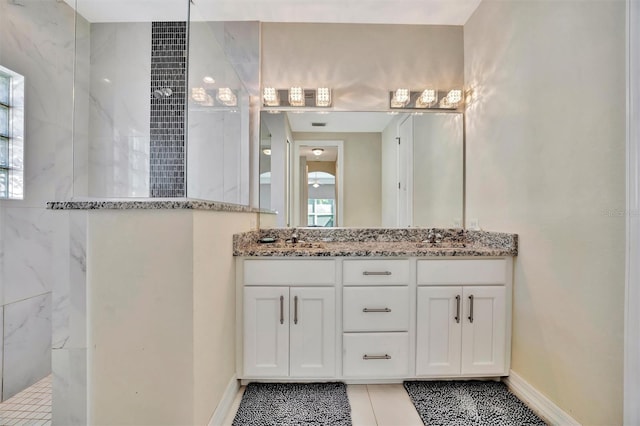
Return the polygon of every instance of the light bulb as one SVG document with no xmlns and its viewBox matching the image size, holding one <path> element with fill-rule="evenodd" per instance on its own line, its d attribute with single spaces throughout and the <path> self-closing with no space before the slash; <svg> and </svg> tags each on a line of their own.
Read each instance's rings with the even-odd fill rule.
<svg viewBox="0 0 640 426">
<path fill-rule="evenodd" d="M 319 107 L 329 107 L 331 104 L 331 90 L 328 88 L 318 88 L 316 92 L 316 106 Z"/>
<path fill-rule="evenodd" d="M 289 91 L 289 105 L 296 107 L 301 107 L 305 106 L 304 88 L 300 87 L 291 87 Z"/>
<path fill-rule="evenodd" d="M 278 91 L 275 88 L 271 87 L 265 87 L 263 91 L 263 102 L 265 106 L 279 106 L 280 102 L 279 95 Z"/>
</svg>

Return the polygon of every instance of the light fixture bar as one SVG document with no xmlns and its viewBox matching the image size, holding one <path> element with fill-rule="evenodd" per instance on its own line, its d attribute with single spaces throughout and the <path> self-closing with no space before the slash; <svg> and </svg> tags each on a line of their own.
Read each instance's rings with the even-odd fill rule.
<svg viewBox="0 0 640 426">
<path fill-rule="evenodd" d="M 327 87 L 322 87 L 310 89 L 299 86 L 294 86 L 286 89 L 270 87 L 264 87 L 262 94 L 263 99 L 262 101 L 263 107 L 272 108 L 280 107 L 285 108 L 289 107 L 294 108 L 328 108 L 332 106 L 332 89 Z"/>
<path fill-rule="evenodd" d="M 427 88 L 419 91 L 415 91 L 407 89 L 397 89 L 393 91 L 389 91 L 389 103 L 390 109 L 443 109 L 454 110 L 459 108 L 463 105 L 464 99 L 463 93 L 461 89 L 443 90 L 431 89 Z"/>
</svg>

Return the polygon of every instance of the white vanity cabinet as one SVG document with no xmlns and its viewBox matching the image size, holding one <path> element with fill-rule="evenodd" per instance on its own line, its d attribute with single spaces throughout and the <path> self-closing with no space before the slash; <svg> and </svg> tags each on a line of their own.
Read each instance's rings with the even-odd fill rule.
<svg viewBox="0 0 640 426">
<path fill-rule="evenodd" d="M 336 364 L 335 327 L 336 322 L 335 301 L 335 261 L 246 260 L 244 264 L 243 315 L 243 354 L 244 376 L 259 378 L 309 378 L 336 377 Z M 306 272 L 316 270 L 316 275 Z"/>
<path fill-rule="evenodd" d="M 364 258 L 360 257 L 312 258 L 302 256 L 298 258 L 284 257 L 238 258 L 238 307 L 237 375 L 246 382 L 253 380 L 305 381 L 322 380 L 342 380 L 361 383 L 394 382 L 406 379 L 435 378 L 493 377 L 509 375 L 511 337 L 512 257 L 414 257 Z"/>
<path fill-rule="evenodd" d="M 467 259 L 463 260 L 418 260 L 417 285 L 416 376 L 453 377 L 457 376 L 474 377 L 501 376 L 508 375 L 510 358 L 511 278 L 511 263 L 504 259 Z"/>
</svg>

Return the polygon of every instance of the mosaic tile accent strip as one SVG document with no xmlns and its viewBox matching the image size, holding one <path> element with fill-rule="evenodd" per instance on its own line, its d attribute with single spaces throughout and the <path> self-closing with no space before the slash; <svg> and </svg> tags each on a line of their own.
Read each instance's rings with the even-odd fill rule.
<svg viewBox="0 0 640 426">
<path fill-rule="evenodd" d="M 150 136 L 150 197 L 182 197 L 186 196 L 185 163 L 185 111 L 186 73 L 186 22 L 152 22 L 151 83 L 150 95 L 151 105 Z"/>
</svg>

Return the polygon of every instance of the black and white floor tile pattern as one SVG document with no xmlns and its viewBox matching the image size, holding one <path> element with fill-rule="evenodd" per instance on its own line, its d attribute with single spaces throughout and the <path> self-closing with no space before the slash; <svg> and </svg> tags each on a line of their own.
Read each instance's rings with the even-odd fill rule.
<svg viewBox="0 0 640 426">
<path fill-rule="evenodd" d="M 425 426 L 534 426 L 546 424 L 508 390 L 504 383 L 487 381 L 418 381 L 403 383 Z"/>
<path fill-rule="evenodd" d="M 303 384 L 293 383 L 251 383 L 246 388 L 236 415 L 233 421 L 233 426 L 320 425 L 351 426 L 351 421 L 350 407 L 345 384 L 341 383 L 307 383 Z"/>
</svg>

